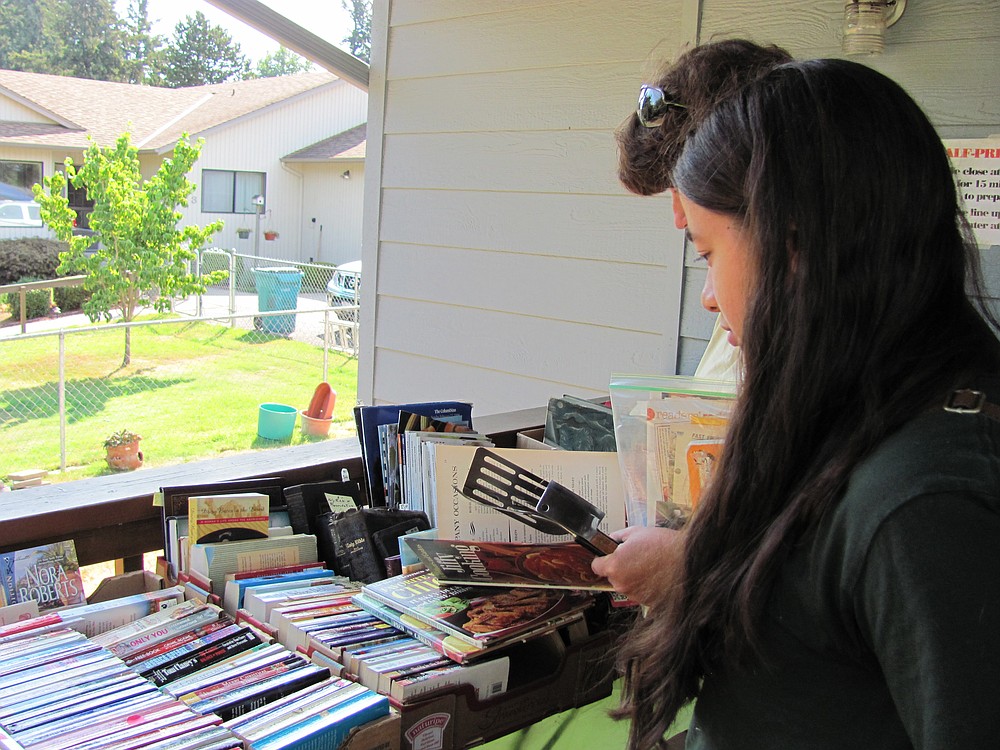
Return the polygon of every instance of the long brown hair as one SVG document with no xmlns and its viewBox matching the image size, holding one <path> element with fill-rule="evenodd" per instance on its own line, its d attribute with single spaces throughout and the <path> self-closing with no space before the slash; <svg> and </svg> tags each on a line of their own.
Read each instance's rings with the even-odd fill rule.
<svg viewBox="0 0 1000 750">
<path fill-rule="evenodd" d="M 674 186 L 697 205 L 732 216 L 747 232 L 757 273 L 742 334 L 745 376 L 718 470 L 685 535 L 683 569 L 627 642 L 622 655 L 629 672 L 621 714 L 632 719 L 630 747 L 658 747 L 664 731 L 685 702 L 697 696 L 701 679 L 717 665 L 757 662 L 763 611 L 775 578 L 790 549 L 838 499 L 853 468 L 887 436 L 973 373 L 1000 370 L 1000 351 L 989 311 L 970 300 L 967 287 L 979 296 L 978 252 L 962 215 L 944 146 L 923 112 L 897 84 L 865 66 L 841 60 L 815 60 L 780 65 L 721 104 L 691 133 L 671 175 Z"/>
</svg>

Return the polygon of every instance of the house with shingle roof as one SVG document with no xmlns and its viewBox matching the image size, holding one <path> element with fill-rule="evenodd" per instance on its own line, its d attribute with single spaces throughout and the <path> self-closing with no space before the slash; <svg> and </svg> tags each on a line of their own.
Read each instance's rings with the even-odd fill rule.
<svg viewBox="0 0 1000 750">
<path fill-rule="evenodd" d="M 360 257 L 367 92 L 328 71 L 176 89 L 172 89 L 0 70 L 0 180 L 26 188 L 60 168 L 67 157 L 79 164 L 90 141 L 109 146 L 126 131 L 138 149 L 144 174 L 152 175 L 183 133 L 204 140 L 201 156 L 189 178 L 198 186 L 188 207 L 183 210 L 183 222 L 197 224 L 223 219 L 225 228 L 215 237 L 215 246 L 268 257 L 339 264 Z M 71 190 L 70 203 L 78 212 L 78 226 L 85 227 L 89 207 L 85 194 Z M 42 229 L 0 228 L 0 237 L 48 233 Z M 265 230 L 279 233 L 273 242 L 263 239 Z M 240 239 L 239 228 L 254 230 L 248 238 Z M 261 207 L 253 200 L 262 195 Z"/>
</svg>

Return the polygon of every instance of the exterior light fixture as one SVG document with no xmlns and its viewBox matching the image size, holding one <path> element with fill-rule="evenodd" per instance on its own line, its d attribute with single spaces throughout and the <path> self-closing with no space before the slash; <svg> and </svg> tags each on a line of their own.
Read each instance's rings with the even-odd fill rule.
<svg viewBox="0 0 1000 750">
<path fill-rule="evenodd" d="M 906 0 L 881 0 L 869 2 L 853 0 L 848 0 L 845 5 L 842 48 L 844 53 L 850 55 L 879 55 L 884 51 L 885 30 L 897 21 L 905 9 Z"/>
<path fill-rule="evenodd" d="M 342 179 L 348 180 L 351 178 L 351 174 L 349 169 L 344 171 L 341 175 Z"/>
</svg>

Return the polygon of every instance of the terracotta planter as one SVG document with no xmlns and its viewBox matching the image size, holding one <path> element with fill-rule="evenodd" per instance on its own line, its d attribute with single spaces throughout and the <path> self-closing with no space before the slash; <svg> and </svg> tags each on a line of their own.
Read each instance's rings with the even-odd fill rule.
<svg viewBox="0 0 1000 750">
<path fill-rule="evenodd" d="M 139 447 L 138 441 L 123 445 L 113 446 L 106 448 L 106 460 L 110 468 L 120 471 L 137 469 L 142 466 L 143 460 L 143 454 Z"/>
<path fill-rule="evenodd" d="M 305 409 L 300 412 L 301 418 L 301 430 L 304 435 L 319 437 L 323 437 L 328 436 L 330 428 L 333 422 L 333 418 L 315 418 L 308 415 Z"/>
<path fill-rule="evenodd" d="M 275 231 L 265 231 L 264 236 L 265 240 L 269 240 L 269 241 L 277 239 L 279 233 Z"/>
</svg>

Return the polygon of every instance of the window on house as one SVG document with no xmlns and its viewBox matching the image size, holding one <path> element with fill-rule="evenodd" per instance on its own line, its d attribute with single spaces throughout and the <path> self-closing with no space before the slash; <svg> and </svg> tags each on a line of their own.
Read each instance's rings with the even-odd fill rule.
<svg viewBox="0 0 1000 750">
<path fill-rule="evenodd" d="M 258 210 L 253 201 L 254 196 L 265 196 L 266 173 L 204 169 L 202 173 L 202 190 L 201 197 L 202 211 L 208 213 L 254 214 Z"/>
<path fill-rule="evenodd" d="M 22 189 L 30 193 L 33 185 L 42 181 L 42 162 L 28 162 L 8 160 L 0 160 L 0 182 L 9 185 Z"/>
</svg>

